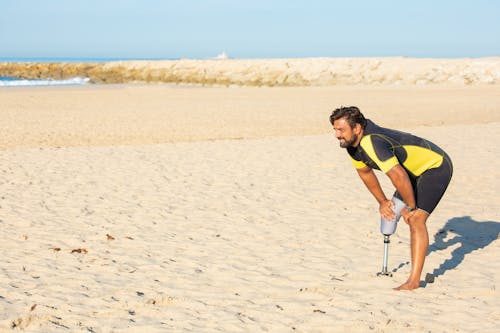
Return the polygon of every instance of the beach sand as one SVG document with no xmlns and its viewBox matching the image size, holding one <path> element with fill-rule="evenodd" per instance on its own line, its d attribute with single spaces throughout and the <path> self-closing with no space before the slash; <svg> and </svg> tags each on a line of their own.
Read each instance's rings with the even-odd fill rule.
<svg viewBox="0 0 500 333">
<path fill-rule="evenodd" d="M 500 177 L 500 94 L 497 86 L 379 86 L 260 88 L 187 87 L 167 85 L 114 85 L 102 86 L 0 89 L 0 173 L 1 262 L 0 267 L 0 331 L 38 332 L 368 332 L 497 332 L 500 319 L 500 240 Z M 376 277 L 382 266 L 383 244 L 376 204 L 358 178 L 344 150 L 340 149 L 327 120 L 332 110 L 341 105 L 356 105 L 379 125 L 399 128 L 429 139 L 448 151 L 456 168 L 450 188 L 428 223 L 431 246 L 422 275 L 433 273 L 436 281 L 412 292 L 397 292 L 390 289 L 405 281 L 410 271 L 409 230 L 403 221 L 391 238 L 389 264 L 393 277 Z M 378 172 L 387 195 L 393 192 L 389 180 Z"/>
</svg>

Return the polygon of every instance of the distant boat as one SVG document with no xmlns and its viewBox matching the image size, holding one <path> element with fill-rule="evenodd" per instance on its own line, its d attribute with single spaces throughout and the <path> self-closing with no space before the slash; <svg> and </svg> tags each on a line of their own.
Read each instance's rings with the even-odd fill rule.
<svg viewBox="0 0 500 333">
<path fill-rule="evenodd" d="M 229 59 L 229 57 L 225 51 L 223 51 L 223 52 L 217 55 L 214 59 L 221 60 Z"/>
</svg>

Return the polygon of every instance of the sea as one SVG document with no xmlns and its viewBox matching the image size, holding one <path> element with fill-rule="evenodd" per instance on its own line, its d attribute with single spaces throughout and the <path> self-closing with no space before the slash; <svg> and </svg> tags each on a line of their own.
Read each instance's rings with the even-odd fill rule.
<svg viewBox="0 0 500 333">
<path fill-rule="evenodd" d="M 84 85 L 89 83 L 89 78 L 84 78 L 76 77 L 68 79 L 61 80 L 49 79 L 22 79 L 13 77 L 5 76 L 0 76 L 0 87 L 10 87 L 33 86 L 55 86 L 80 85 Z"/>
<path fill-rule="evenodd" d="M 62 80 L 52 79 L 25 79 L 7 76 L 0 76 L 0 87 L 10 87 L 33 86 L 66 86 L 85 85 L 90 84 L 89 79 L 87 78 L 76 77 Z M 118 61 L 141 60 L 175 60 L 177 59 L 155 58 L 10 58 L 0 57 L 0 62 L 12 62 L 21 63 L 25 62 L 46 63 L 56 63 L 60 62 L 73 63 L 90 63 L 101 62 Z"/>
</svg>

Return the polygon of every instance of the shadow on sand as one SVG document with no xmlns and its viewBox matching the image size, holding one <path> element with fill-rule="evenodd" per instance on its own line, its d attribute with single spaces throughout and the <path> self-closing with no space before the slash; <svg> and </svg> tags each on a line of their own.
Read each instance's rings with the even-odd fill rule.
<svg viewBox="0 0 500 333">
<path fill-rule="evenodd" d="M 454 269 L 464 260 L 465 256 L 479 249 L 484 248 L 489 245 L 494 241 L 499 239 L 500 227 L 500 223 L 492 221 L 482 221 L 480 222 L 473 220 L 470 216 L 451 218 L 443 228 L 434 235 L 434 243 L 429 246 L 429 254 L 433 252 L 443 250 L 456 244 L 461 244 L 451 252 L 451 258 L 447 259 L 437 268 L 433 269 L 432 276 L 437 277 L 443 275 L 448 271 Z"/>
<path fill-rule="evenodd" d="M 461 264 L 465 256 L 475 251 L 486 247 L 499 238 L 500 228 L 500 222 L 490 221 L 475 221 L 469 216 L 451 218 L 442 229 L 440 229 L 434 236 L 434 242 L 429 246 L 428 255 L 433 252 L 444 250 L 451 246 L 458 244 L 460 245 L 451 252 L 451 258 L 445 260 L 439 267 L 435 268 L 431 274 L 427 273 L 425 280 L 420 282 L 420 287 L 425 287 L 428 283 L 432 283 L 436 277 L 442 276 L 448 271 L 454 269 Z M 400 265 L 392 271 L 397 271 L 411 262 L 400 263 Z"/>
</svg>

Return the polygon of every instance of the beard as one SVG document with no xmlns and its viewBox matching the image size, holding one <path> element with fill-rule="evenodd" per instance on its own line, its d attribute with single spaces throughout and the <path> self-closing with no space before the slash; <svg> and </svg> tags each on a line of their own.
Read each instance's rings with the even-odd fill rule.
<svg viewBox="0 0 500 333">
<path fill-rule="evenodd" d="M 341 148 L 347 148 L 353 146 L 353 144 L 357 141 L 358 137 L 359 136 L 353 133 L 351 139 L 349 140 L 345 140 L 347 139 L 341 138 L 339 139 L 339 143 Z M 340 141 L 343 140 L 345 141 Z"/>
</svg>

